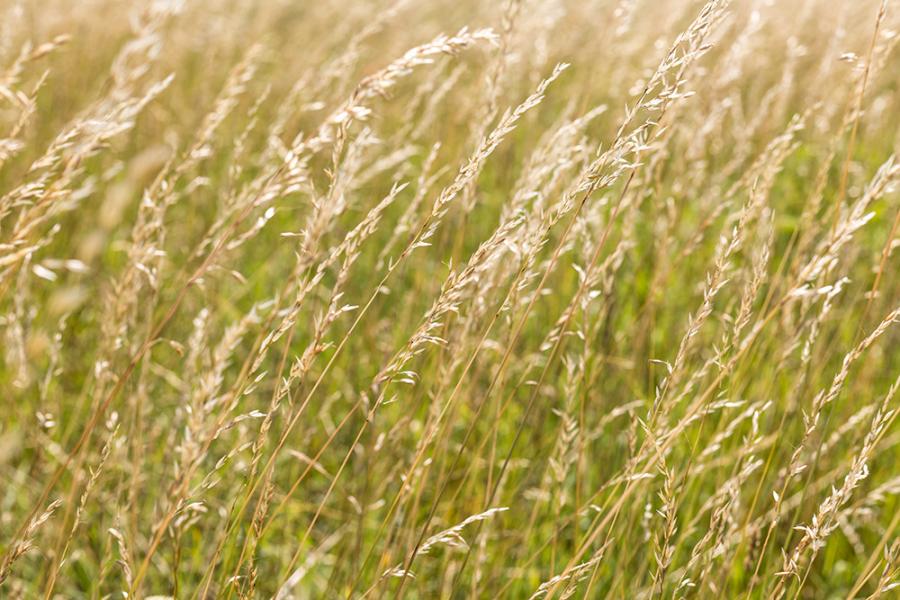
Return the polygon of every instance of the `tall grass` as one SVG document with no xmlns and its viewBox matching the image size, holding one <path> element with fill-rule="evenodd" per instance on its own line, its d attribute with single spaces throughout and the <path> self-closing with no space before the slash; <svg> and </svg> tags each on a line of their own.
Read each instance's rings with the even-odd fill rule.
<svg viewBox="0 0 900 600">
<path fill-rule="evenodd" d="M 900 283 L 898 279 L 900 147 L 900 6 L 887 0 L 504 0 L 228 1 L 7 0 L 0 7 L 0 598 L 761 598 L 889 598 L 900 584 L 900 431 L 896 422 L 900 376 Z"/>
</svg>

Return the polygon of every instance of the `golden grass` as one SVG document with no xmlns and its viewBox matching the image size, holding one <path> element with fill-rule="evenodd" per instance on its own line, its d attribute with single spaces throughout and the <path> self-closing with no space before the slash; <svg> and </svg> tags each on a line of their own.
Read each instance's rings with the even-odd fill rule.
<svg viewBox="0 0 900 600">
<path fill-rule="evenodd" d="M 897 276 L 900 91 L 897 86 L 900 7 L 886 0 L 625 0 L 229 1 L 10 0 L 0 4 L 0 428 L 0 597 L 5 598 L 762 598 L 889 598 L 900 583 L 900 432 L 897 428 L 900 286 Z"/>
</svg>

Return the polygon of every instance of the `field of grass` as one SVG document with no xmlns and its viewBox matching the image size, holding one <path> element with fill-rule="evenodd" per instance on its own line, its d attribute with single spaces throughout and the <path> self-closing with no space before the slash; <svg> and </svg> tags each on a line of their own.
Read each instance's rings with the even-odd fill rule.
<svg viewBox="0 0 900 600">
<path fill-rule="evenodd" d="M 0 599 L 630 598 L 897 598 L 900 591 L 900 252 L 900 2 L 880 0 L 0 0 Z"/>
</svg>

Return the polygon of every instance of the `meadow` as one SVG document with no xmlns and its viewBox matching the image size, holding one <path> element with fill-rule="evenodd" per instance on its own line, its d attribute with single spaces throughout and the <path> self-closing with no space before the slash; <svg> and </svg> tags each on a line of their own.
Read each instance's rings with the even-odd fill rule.
<svg viewBox="0 0 900 600">
<path fill-rule="evenodd" d="M 900 3 L 891 0 L 0 0 L 0 599 L 11 599 L 628 598 L 854 599 L 897 598 L 900 587 L 900 261 Z"/>
</svg>

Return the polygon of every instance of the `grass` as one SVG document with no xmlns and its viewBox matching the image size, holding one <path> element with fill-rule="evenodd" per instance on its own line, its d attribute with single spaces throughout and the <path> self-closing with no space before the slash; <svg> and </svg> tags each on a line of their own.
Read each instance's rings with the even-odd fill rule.
<svg viewBox="0 0 900 600">
<path fill-rule="evenodd" d="M 900 284 L 897 277 L 900 102 L 897 5 L 885 1 L 599 0 L 232 2 L 22 0 L 0 6 L 0 331 L 0 598 L 691 598 L 890 598 L 900 582 L 898 427 Z"/>
</svg>

